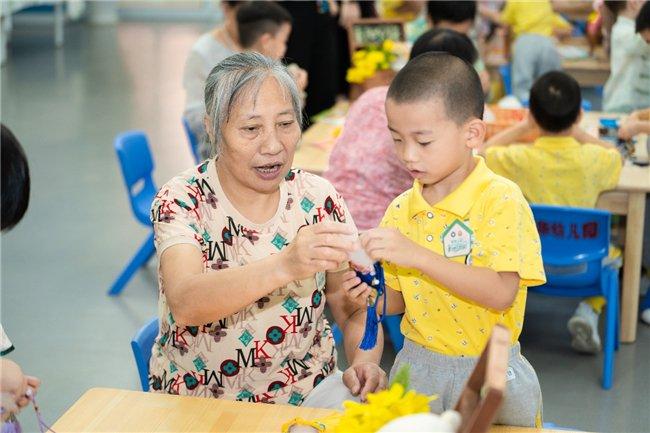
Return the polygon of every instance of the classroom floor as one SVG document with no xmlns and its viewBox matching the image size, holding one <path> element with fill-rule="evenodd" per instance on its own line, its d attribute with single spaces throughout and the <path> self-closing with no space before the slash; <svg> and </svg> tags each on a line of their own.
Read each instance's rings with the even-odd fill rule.
<svg viewBox="0 0 650 433">
<path fill-rule="evenodd" d="M 180 78 L 187 51 L 206 26 L 198 24 L 123 23 L 116 27 L 92 27 L 81 24 L 67 25 L 65 47 L 54 50 L 49 26 L 31 29 L 16 26 L 10 46 L 8 64 L 2 68 L 2 119 L 22 142 L 30 162 L 33 183 L 30 207 L 25 219 L 12 231 L 2 235 L 2 323 L 17 349 L 12 356 L 27 372 L 43 379 L 39 402 L 46 420 L 53 422 L 86 390 L 93 387 L 139 388 L 138 380 L 129 342 L 135 331 L 157 311 L 156 264 L 153 260 L 145 271 L 139 272 L 119 298 L 108 298 L 104 292 L 148 233 L 131 215 L 112 145 L 114 135 L 127 129 L 143 129 L 149 135 L 157 168 L 155 177 L 159 185 L 192 163 L 180 121 L 184 96 Z M 604 392 L 599 385 L 602 357 L 579 356 L 571 350 L 565 325 L 575 302 L 530 296 L 522 349 L 539 374 L 544 396 L 545 420 L 563 426 L 593 431 L 650 431 L 650 328 L 640 323 L 637 344 L 622 346 L 617 358 L 614 389 Z M 29 410 L 20 416 L 26 431 L 37 431 L 35 416 Z M 383 364 L 388 367 L 395 352 L 387 348 Z"/>
</svg>

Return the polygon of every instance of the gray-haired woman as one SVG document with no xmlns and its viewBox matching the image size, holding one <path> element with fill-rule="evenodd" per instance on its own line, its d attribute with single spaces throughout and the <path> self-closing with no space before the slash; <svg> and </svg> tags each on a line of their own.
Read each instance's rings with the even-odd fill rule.
<svg viewBox="0 0 650 433">
<path fill-rule="evenodd" d="M 205 87 L 206 128 L 217 156 L 171 179 L 156 196 L 151 210 L 160 265 L 160 331 L 151 357 L 150 381 L 153 391 L 249 401 L 337 408 L 343 400 L 385 387 L 385 374 L 377 364 L 381 354 L 382 340 L 373 351 L 364 352 L 357 348 L 363 332 L 366 312 L 345 304 L 345 290 L 367 290 L 348 267 L 348 256 L 356 230 L 342 198 L 325 179 L 291 168 L 295 148 L 300 138 L 301 109 L 299 92 L 290 74 L 280 63 L 250 51 L 226 58 L 211 71 Z M 337 369 L 335 344 L 324 312 L 325 300 L 343 332 L 350 368 L 342 375 Z"/>
</svg>

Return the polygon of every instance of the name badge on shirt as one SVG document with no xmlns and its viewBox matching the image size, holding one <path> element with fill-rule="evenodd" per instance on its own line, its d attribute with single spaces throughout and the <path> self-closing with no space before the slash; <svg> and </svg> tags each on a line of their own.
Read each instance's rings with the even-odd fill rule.
<svg viewBox="0 0 650 433">
<path fill-rule="evenodd" d="M 450 258 L 462 256 L 468 256 L 471 252 L 473 232 L 467 225 L 460 220 L 456 219 L 442 234 L 442 238 L 444 253 L 445 257 Z"/>
</svg>

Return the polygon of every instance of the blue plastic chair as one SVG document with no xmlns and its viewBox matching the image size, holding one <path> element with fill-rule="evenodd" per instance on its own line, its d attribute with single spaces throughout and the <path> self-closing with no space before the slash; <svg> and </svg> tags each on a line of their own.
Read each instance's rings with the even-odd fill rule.
<svg viewBox="0 0 650 433">
<path fill-rule="evenodd" d="M 511 67 L 511 63 L 506 63 L 499 66 L 499 72 L 502 78 L 503 85 L 506 96 L 512 95 L 512 84 Z"/>
<path fill-rule="evenodd" d="M 159 328 L 159 321 L 158 317 L 154 317 L 141 328 L 132 339 L 131 344 L 141 384 L 142 390 L 146 392 L 149 390 L 149 362 L 151 357 L 153 344 L 158 334 Z"/>
<path fill-rule="evenodd" d="M 182 122 L 190 147 L 190 149 L 195 161 L 197 164 L 201 161 L 201 157 L 199 151 L 199 145 L 198 140 L 195 134 L 191 129 L 188 120 L 184 117 L 182 117 Z"/>
<path fill-rule="evenodd" d="M 150 234 L 112 285 L 108 292 L 109 296 L 118 296 L 138 269 L 146 264 L 155 252 L 154 241 L 154 236 L 150 220 L 150 207 L 157 191 L 152 176 L 154 166 L 147 138 L 142 131 L 130 131 L 118 135 L 114 141 L 114 145 L 118 158 L 133 213 L 136 219 L 142 224 L 151 229 Z"/>
<path fill-rule="evenodd" d="M 606 300 L 606 314 L 604 344 L 604 358 L 602 384 L 603 389 L 610 389 L 613 383 L 614 361 L 614 352 L 618 349 L 619 291 L 618 267 L 607 263 L 610 237 L 610 213 L 602 210 L 538 205 L 531 205 L 541 239 L 542 253 L 547 280 L 545 285 L 528 288 L 531 291 L 553 296 L 576 297 L 604 296 Z"/>
</svg>

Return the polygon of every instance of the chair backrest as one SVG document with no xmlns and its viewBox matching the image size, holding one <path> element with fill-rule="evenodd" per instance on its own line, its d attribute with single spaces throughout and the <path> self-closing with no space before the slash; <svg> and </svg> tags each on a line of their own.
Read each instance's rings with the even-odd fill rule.
<svg viewBox="0 0 650 433">
<path fill-rule="evenodd" d="M 512 85 L 511 70 L 511 66 L 509 62 L 500 66 L 499 67 L 499 72 L 502 78 L 504 90 L 506 96 L 512 95 Z"/>
<path fill-rule="evenodd" d="M 145 224 L 148 222 L 148 215 L 141 215 L 140 209 L 147 208 L 151 203 L 157 191 L 152 177 L 154 166 L 148 140 L 144 132 L 140 131 L 129 131 L 118 135 L 115 139 L 114 146 L 117 154 L 125 184 L 132 208 L 137 218 Z"/>
<path fill-rule="evenodd" d="M 192 130 L 187 119 L 184 117 L 182 117 L 182 122 L 190 147 L 190 149 L 195 161 L 197 164 L 201 161 L 201 157 L 199 151 L 199 146 L 198 139 L 196 135 Z"/>
<path fill-rule="evenodd" d="M 562 286 L 582 286 L 596 283 L 599 279 L 602 266 L 602 260 L 608 256 L 610 237 L 610 213 L 602 210 L 541 205 L 531 205 L 541 241 L 542 255 L 547 276 L 547 284 Z"/>
<path fill-rule="evenodd" d="M 131 344 L 143 391 L 149 391 L 149 363 L 155 338 L 157 337 L 159 329 L 159 321 L 158 317 L 154 317 L 140 329 L 132 339 Z"/>
</svg>

